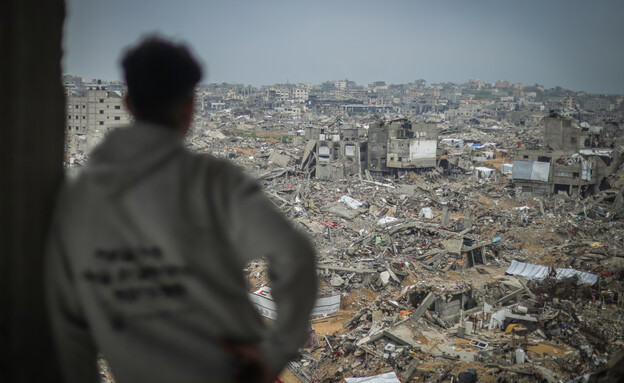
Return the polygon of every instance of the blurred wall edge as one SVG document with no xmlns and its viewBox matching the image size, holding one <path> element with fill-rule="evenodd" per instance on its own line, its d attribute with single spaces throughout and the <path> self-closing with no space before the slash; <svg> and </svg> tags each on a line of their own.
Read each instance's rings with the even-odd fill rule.
<svg viewBox="0 0 624 383">
<path fill-rule="evenodd" d="M 61 46 L 65 6 L 63 0 L 1 0 L 0 5 L 0 382 L 60 382 L 50 337 L 43 299 L 42 272 L 44 243 L 55 194 L 63 175 L 64 97 L 61 81 Z"/>
</svg>

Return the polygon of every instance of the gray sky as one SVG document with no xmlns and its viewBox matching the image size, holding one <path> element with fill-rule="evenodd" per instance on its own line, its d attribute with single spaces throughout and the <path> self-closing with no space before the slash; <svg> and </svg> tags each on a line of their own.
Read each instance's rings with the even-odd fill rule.
<svg viewBox="0 0 624 383">
<path fill-rule="evenodd" d="M 624 21 L 624 0 L 584 0 L 433 0 L 429 1 L 411 0 L 322 0 L 304 1 L 290 0 L 224 1 L 188 0 L 67 0 L 68 15 L 65 26 L 63 71 L 90 79 L 95 78 L 110 80 L 122 79 L 118 63 L 121 51 L 147 33 L 154 32 L 189 43 L 204 64 L 207 73 L 204 82 L 237 82 L 256 86 L 290 82 L 310 82 L 316 84 L 329 80 L 350 79 L 362 85 L 380 80 L 396 84 L 424 78 L 428 84 L 443 81 L 464 82 L 471 78 L 479 78 L 487 82 L 502 80 L 532 84 L 539 83 L 549 88 L 557 86 L 596 93 L 624 93 Z"/>
</svg>

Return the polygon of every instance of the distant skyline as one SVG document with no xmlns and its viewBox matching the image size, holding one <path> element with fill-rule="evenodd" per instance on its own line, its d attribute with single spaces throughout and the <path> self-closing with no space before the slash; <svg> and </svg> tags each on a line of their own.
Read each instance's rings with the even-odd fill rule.
<svg viewBox="0 0 624 383">
<path fill-rule="evenodd" d="M 89 79 L 122 80 L 118 62 L 124 48 L 137 42 L 141 36 L 154 33 L 188 43 L 203 63 L 205 72 L 202 82 L 228 82 L 259 86 L 280 83 L 313 83 L 349 79 L 361 85 L 383 80 L 388 84 L 409 83 L 421 78 L 429 84 L 449 81 L 461 83 L 475 77 L 491 84 L 499 80 L 532 85 L 537 83 L 548 88 L 559 86 L 573 90 L 594 93 L 624 94 L 624 51 L 621 39 L 624 34 L 624 2 L 613 0 L 528 0 L 524 1 L 444 0 L 418 1 L 318 0 L 305 2 L 276 0 L 254 1 L 142 0 L 67 0 L 67 16 L 65 25 L 63 71 Z"/>
</svg>

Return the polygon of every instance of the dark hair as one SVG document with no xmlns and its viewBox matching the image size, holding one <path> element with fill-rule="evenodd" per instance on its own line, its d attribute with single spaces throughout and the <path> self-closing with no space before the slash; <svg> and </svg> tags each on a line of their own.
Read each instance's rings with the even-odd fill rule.
<svg viewBox="0 0 624 383">
<path fill-rule="evenodd" d="M 159 37 L 152 36 L 145 39 L 125 52 L 121 62 L 123 68 L 128 90 L 127 98 L 136 119 L 167 125 L 173 124 L 173 112 L 175 108 L 192 96 L 195 87 L 202 77 L 202 69 L 187 47 L 182 44 L 176 44 Z"/>
</svg>

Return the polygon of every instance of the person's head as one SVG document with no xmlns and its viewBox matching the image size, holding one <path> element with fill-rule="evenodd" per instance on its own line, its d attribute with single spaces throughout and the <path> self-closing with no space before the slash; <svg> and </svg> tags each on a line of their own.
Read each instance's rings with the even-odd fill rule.
<svg viewBox="0 0 624 383">
<path fill-rule="evenodd" d="M 198 62 L 185 45 L 171 42 L 159 37 L 148 37 L 126 51 L 121 62 L 127 86 L 126 105 L 137 120 L 150 122 L 186 132 L 192 120 L 194 90 L 202 76 L 202 70 Z"/>
</svg>

